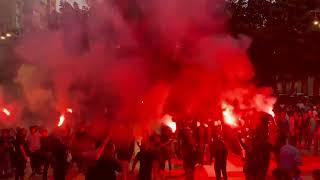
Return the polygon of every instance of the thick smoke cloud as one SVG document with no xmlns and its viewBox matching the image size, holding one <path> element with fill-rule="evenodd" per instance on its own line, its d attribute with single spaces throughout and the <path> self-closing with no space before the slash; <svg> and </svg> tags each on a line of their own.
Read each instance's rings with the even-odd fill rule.
<svg viewBox="0 0 320 180">
<path fill-rule="evenodd" d="M 254 76 L 254 71 L 245 51 L 249 43 L 248 39 L 233 39 L 227 32 L 227 16 L 225 12 L 223 0 L 131 0 L 113 1 L 101 0 L 99 1 L 90 1 L 90 14 L 84 18 L 79 16 L 70 6 L 66 5 L 62 10 L 63 17 L 62 26 L 59 30 L 43 32 L 35 34 L 26 34 L 17 51 L 25 60 L 26 65 L 22 65 L 18 71 L 17 82 L 22 85 L 29 107 L 33 111 L 42 111 L 43 107 L 54 106 L 57 111 L 61 111 L 68 107 L 72 107 L 77 111 L 85 112 L 81 114 L 85 120 L 109 126 L 123 124 L 135 127 L 137 133 L 150 129 L 164 114 L 169 113 L 177 119 L 189 116 L 204 119 L 212 118 L 221 113 L 221 101 L 227 99 L 227 93 L 239 89 L 250 89 L 248 97 L 253 98 L 258 90 L 251 81 Z M 46 80 L 52 83 L 52 87 L 45 89 L 42 85 Z M 232 100 L 244 98 L 242 93 L 238 93 L 235 98 L 228 97 Z M 268 98 L 271 92 L 263 93 L 263 98 Z M 251 106 L 259 104 L 252 100 Z"/>
</svg>

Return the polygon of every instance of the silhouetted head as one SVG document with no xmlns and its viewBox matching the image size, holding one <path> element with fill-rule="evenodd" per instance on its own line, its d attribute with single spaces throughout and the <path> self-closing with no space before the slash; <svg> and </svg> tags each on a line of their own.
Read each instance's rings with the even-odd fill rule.
<svg viewBox="0 0 320 180">
<path fill-rule="evenodd" d="M 37 126 L 30 126 L 29 129 L 31 134 L 35 134 L 37 131 Z"/>
<path fill-rule="evenodd" d="M 111 141 L 109 141 L 106 145 L 104 150 L 103 157 L 106 158 L 114 157 L 115 155 L 116 148 L 114 143 Z"/>
</svg>

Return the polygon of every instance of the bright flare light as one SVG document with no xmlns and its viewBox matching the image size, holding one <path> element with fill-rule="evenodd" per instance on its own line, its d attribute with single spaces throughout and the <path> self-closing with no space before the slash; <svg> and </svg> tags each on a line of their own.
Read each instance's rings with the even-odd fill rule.
<svg viewBox="0 0 320 180">
<path fill-rule="evenodd" d="M 201 125 L 199 121 L 198 120 L 196 124 L 198 128 L 199 126 L 200 128 L 200 124 Z"/>
<path fill-rule="evenodd" d="M 275 117 L 275 113 L 273 111 L 273 107 L 276 101 L 276 98 L 270 97 L 265 97 L 265 96 L 261 94 L 257 94 L 255 97 L 255 101 L 256 109 L 259 111 L 261 111 L 269 114 L 273 117 Z"/>
<path fill-rule="evenodd" d="M 9 110 L 5 108 L 3 108 L 2 111 L 5 115 L 10 116 L 11 114 Z"/>
<path fill-rule="evenodd" d="M 71 108 L 67 108 L 67 112 L 72 113 L 73 113 L 73 110 Z"/>
<path fill-rule="evenodd" d="M 167 114 L 163 117 L 163 118 L 162 122 L 167 125 L 167 126 L 171 128 L 172 132 L 175 132 L 176 130 L 176 123 L 172 121 L 172 116 L 171 116 Z"/>
<path fill-rule="evenodd" d="M 62 114 L 59 119 L 58 127 L 61 127 L 63 124 L 65 120 L 65 116 Z"/>
<path fill-rule="evenodd" d="M 234 127 L 237 126 L 236 119 L 237 119 L 233 112 L 233 107 L 230 105 L 224 102 L 222 102 L 222 107 L 223 111 L 222 115 L 223 113 L 224 121 L 225 123 Z"/>
<path fill-rule="evenodd" d="M 319 23 L 319 21 L 315 20 L 313 22 L 314 25 L 318 25 Z"/>
<path fill-rule="evenodd" d="M 10 33 L 6 33 L 6 37 L 12 37 L 12 34 Z"/>
<path fill-rule="evenodd" d="M 7 38 L 4 36 L 0 36 L 1 41 L 2 40 L 5 40 Z"/>
<path fill-rule="evenodd" d="M 267 113 L 270 114 L 274 119 L 275 115 L 275 112 L 274 114 L 273 108 L 270 108 L 270 111 L 269 109 Z"/>
</svg>

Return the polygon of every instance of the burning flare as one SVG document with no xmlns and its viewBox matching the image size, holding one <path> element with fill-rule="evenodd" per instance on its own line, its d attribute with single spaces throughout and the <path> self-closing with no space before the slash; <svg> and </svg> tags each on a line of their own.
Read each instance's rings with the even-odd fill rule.
<svg viewBox="0 0 320 180">
<path fill-rule="evenodd" d="M 73 113 L 73 110 L 71 108 L 67 108 L 67 112 L 72 113 Z"/>
<path fill-rule="evenodd" d="M 255 105 L 257 110 L 270 114 L 273 117 L 275 117 L 275 113 L 273 111 L 273 107 L 276 101 L 276 98 L 270 97 L 266 97 L 265 95 L 261 94 L 257 94 L 255 97 Z"/>
<path fill-rule="evenodd" d="M 172 132 L 175 132 L 176 130 L 176 123 L 172 121 L 172 116 L 171 116 L 167 114 L 163 117 L 163 118 L 162 122 L 167 125 L 167 126 L 171 128 Z"/>
<path fill-rule="evenodd" d="M 236 124 L 237 119 L 235 115 L 234 116 L 233 108 L 234 110 L 233 106 L 230 105 L 224 102 L 222 102 L 223 115 L 224 121 L 225 123 L 234 127 L 237 126 L 237 122 Z"/>
<path fill-rule="evenodd" d="M 65 118 L 64 114 L 62 114 L 59 119 L 58 127 L 61 127 L 63 124 L 65 120 Z"/>
<path fill-rule="evenodd" d="M 267 110 L 268 115 L 269 113 L 274 119 L 275 115 L 275 114 L 272 107 L 271 106 L 269 110 Z"/>
<path fill-rule="evenodd" d="M 2 111 L 6 116 L 10 116 L 11 114 L 9 110 L 5 108 L 3 108 Z"/>
<path fill-rule="evenodd" d="M 196 122 L 197 127 L 201 127 L 199 126 L 201 125 L 199 121 Z"/>
</svg>

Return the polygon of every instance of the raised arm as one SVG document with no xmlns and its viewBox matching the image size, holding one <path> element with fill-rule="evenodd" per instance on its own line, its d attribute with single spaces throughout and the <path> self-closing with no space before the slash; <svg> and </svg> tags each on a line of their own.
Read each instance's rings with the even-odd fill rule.
<svg viewBox="0 0 320 180">
<path fill-rule="evenodd" d="M 133 162 L 131 172 L 134 172 L 136 165 L 137 164 L 139 160 L 140 152 L 135 156 L 135 157 Z"/>
</svg>

